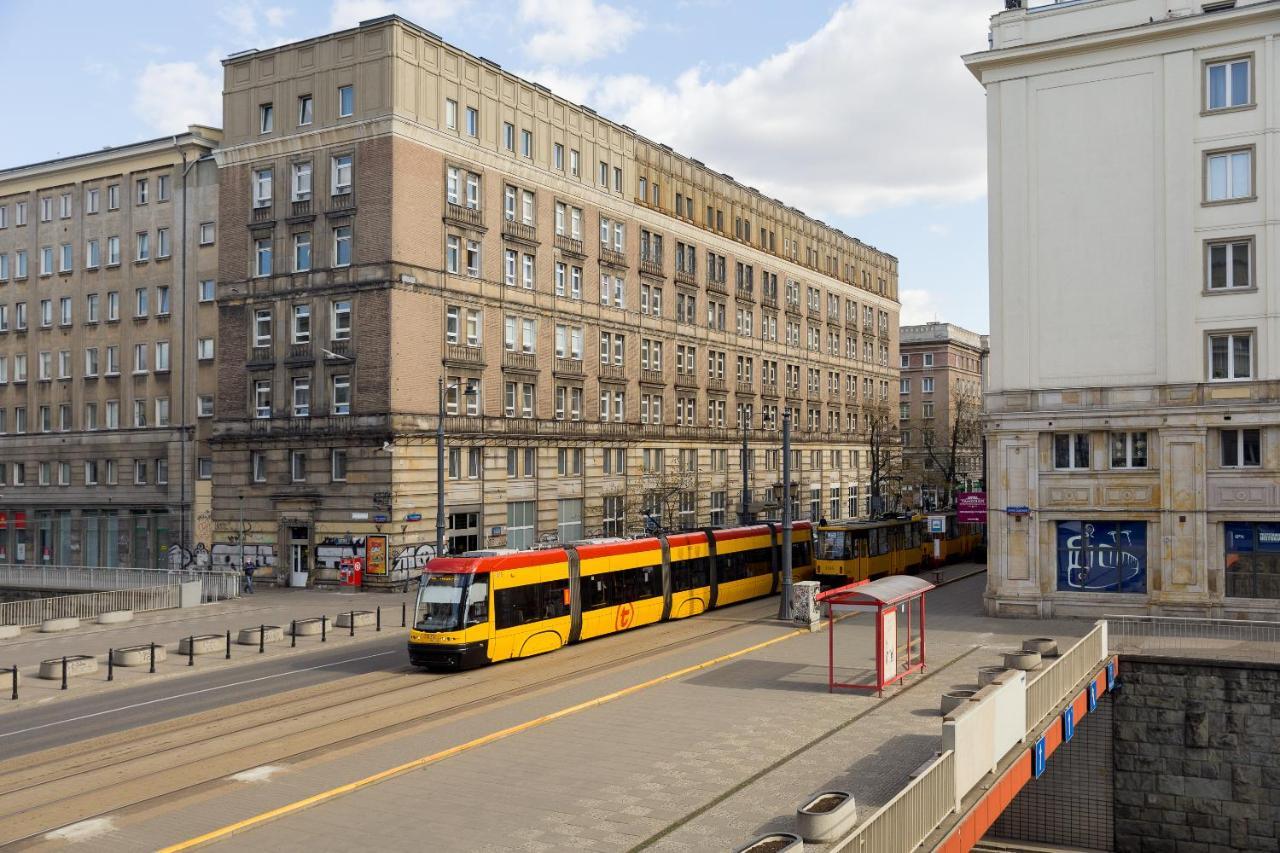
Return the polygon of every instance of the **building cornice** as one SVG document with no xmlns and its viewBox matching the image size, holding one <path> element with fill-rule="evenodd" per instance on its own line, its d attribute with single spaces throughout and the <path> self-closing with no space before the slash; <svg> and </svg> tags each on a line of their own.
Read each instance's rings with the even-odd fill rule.
<svg viewBox="0 0 1280 853">
<path fill-rule="evenodd" d="M 0 194 L 4 193 L 4 184 L 76 170 L 126 161 L 192 146 L 204 149 L 206 154 L 212 152 L 220 141 L 221 130 L 211 127 L 193 126 L 183 133 L 158 138 L 16 167 L 0 171 Z"/>
</svg>

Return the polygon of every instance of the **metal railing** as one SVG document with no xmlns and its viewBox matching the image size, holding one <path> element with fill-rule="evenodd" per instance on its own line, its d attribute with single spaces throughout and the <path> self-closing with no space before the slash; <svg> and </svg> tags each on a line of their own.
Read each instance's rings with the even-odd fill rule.
<svg viewBox="0 0 1280 853">
<path fill-rule="evenodd" d="M 198 571 L 193 573 L 182 573 L 180 581 L 199 579 L 202 585 L 202 602 L 214 602 L 238 598 L 241 594 L 244 577 L 242 573 L 238 572 L 206 571 Z"/>
<path fill-rule="evenodd" d="M 0 588 L 26 589 L 51 591 L 72 590 L 80 591 L 115 592 L 163 586 L 177 587 L 180 583 L 201 580 L 203 601 L 218 601 L 239 597 L 243 577 L 237 572 L 128 568 L 124 567 L 83 567 L 56 565 L 34 565 L 8 564 L 0 566 Z"/>
<path fill-rule="evenodd" d="M 1176 655 L 1194 658 L 1213 658 L 1261 661 L 1280 661 L 1280 622 L 1184 617 L 1132 616 L 1106 616 L 1110 652 L 1133 654 Z"/>
<path fill-rule="evenodd" d="M 1051 664 L 1041 671 L 1035 679 L 1028 684 L 1026 695 L 1026 722 L 1029 732 L 1034 730 L 1063 700 L 1078 683 L 1096 670 L 1108 654 L 1107 622 L 1099 621 L 1094 628 Z"/>
<path fill-rule="evenodd" d="M 854 853 L 911 853 L 954 809 L 956 800 L 955 791 L 954 753 L 947 751 L 926 771 L 914 779 L 891 800 L 875 812 L 848 836 L 830 848 L 830 853 L 848 850 Z"/>
<path fill-rule="evenodd" d="M 13 625 L 27 627 L 39 625 L 46 620 L 73 617 L 81 619 L 93 619 L 103 613 L 124 610 L 140 612 L 175 608 L 179 606 L 180 586 L 165 584 L 156 586 L 7 602 L 0 604 L 0 625 Z"/>
</svg>

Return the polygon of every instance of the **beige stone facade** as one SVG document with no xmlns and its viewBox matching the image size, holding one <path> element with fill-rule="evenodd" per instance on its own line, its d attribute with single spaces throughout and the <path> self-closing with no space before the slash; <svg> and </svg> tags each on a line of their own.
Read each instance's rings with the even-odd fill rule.
<svg viewBox="0 0 1280 853">
<path fill-rule="evenodd" d="M 947 471 L 955 474 L 951 491 L 965 490 L 981 482 L 983 472 L 981 424 L 984 362 L 987 350 L 986 337 L 950 323 L 933 322 L 900 328 L 899 428 L 902 441 L 903 504 L 908 507 L 938 508 L 948 505 Z"/>
<path fill-rule="evenodd" d="M 393 17 L 309 41 L 225 60 L 225 146 L 220 150 L 222 243 L 219 285 L 220 341 L 214 508 L 218 555 L 236 561 L 241 512 L 251 553 L 280 567 L 329 565 L 342 554 L 360 553 L 366 536 L 388 536 L 390 579 L 427 551 L 435 536 L 438 382 L 455 388 L 446 399 L 448 540 L 452 550 L 643 531 L 646 507 L 664 527 L 735 523 L 741 495 L 740 440 L 748 436 L 753 510 L 766 510 L 780 475 L 780 414 L 789 407 L 795 427 L 797 503 L 802 517 L 865 511 L 868 470 L 860 407 L 872 399 L 892 405 L 897 381 L 897 260 L 732 180 Z"/>
<path fill-rule="evenodd" d="M 221 136 L 214 128 L 195 127 L 175 136 L 0 171 L 0 480 L 0 561 L 64 565 L 165 566 L 174 544 L 210 546 L 211 434 L 215 369 L 218 174 L 211 153 Z"/>
</svg>

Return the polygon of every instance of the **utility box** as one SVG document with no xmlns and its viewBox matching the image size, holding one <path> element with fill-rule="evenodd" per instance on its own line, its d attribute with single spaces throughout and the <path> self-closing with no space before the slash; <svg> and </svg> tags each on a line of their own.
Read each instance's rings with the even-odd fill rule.
<svg viewBox="0 0 1280 853">
<path fill-rule="evenodd" d="M 816 625 L 820 619 L 820 611 L 817 598 L 821 590 L 821 584 L 816 581 L 800 581 L 793 584 L 792 608 L 793 620 L 800 625 L 811 626 Z"/>
<path fill-rule="evenodd" d="M 199 607 L 202 602 L 202 581 L 198 580 L 183 582 L 179 585 L 179 608 L 185 608 Z"/>
</svg>

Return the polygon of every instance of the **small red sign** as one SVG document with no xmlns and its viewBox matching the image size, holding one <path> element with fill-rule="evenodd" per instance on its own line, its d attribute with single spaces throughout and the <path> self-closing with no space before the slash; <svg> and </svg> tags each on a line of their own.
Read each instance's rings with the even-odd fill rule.
<svg viewBox="0 0 1280 853">
<path fill-rule="evenodd" d="M 962 492 L 957 495 L 957 519 L 958 523 L 975 524 L 985 524 L 987 519 L 987 504 L 985 492 Z"/>
<path fill-rule="evenodd" d="M 628 629 L 632 624 L 634 616 L 634 606 L 630 603 L 624 603 L 619 607 L 617 616 L 616 627 L 619 631 Z"/>
</svg>

